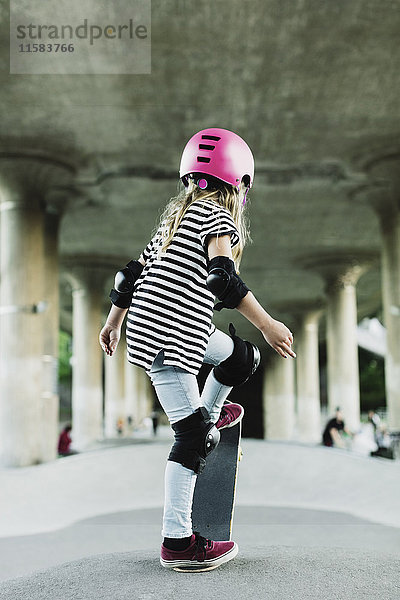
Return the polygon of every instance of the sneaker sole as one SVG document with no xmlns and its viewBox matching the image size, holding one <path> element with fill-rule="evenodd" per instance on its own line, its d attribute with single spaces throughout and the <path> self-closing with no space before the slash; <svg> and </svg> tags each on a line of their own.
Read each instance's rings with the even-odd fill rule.
<svg viewBox="0 0 400 600">
<path fill-rule="evenodd" d="M 217 429 L 220 431 L 224 429 L 233 427 L 234 426 L 242 420 L 244 415 L 244 409 L 243 409 L 241 414 L 233 421 L 227 425 L 223 426 Z"/>
<path fill-rule="evenodd" d="M 203 572 L 212 570 L 225 563 L 233 559 L 238 553 L 238 546 L 235 542 L 233 548 L 226 553 L 213 559 L 202 561 L 178 560 L 170 561 L 166 561 L 160 558 L 160 562 L 163 567 L 166 568 L 172 569 L 179 572 Z"/>
</svg>

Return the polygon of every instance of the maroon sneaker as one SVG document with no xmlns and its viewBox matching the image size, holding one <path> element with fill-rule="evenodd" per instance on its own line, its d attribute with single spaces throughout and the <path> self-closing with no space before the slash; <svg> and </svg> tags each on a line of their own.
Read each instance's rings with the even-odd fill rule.
<svg viewBox="0 0 400 600">
<path fill-rule="evenodd" d="M 238 423 L 243 417 L 244 413 L 244 409 L 241 405 L 228 402 L 223 405 L 220 416 L 216 424 L 216 428 L 220 430 L 232 427 Z"/>
<path fill-rule="evenodd" d="M 192 536 L 191 542 L 188 548 L 182 551 L 174 551 L 167 549 L 162 543 L 160 562 L 163 567 L 188 572 L 198 572 L 211 570 L 232 559 L 238 554 L 238 546 L 235 542 L 229 541 L 214 541 L 208 540 L 195 532 Z"/>
</svg>

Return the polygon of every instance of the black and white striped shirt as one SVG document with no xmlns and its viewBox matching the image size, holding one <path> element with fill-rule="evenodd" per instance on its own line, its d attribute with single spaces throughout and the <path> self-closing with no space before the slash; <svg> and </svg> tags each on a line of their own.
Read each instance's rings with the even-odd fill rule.
<svg viewBox="0 0 400 600">
<path fill-rule="evenodd" d="M 213 327 L 211 322 L 213 313 L 214 297 L 206 286 L 207 270 L 207 248 L 209 237 L 219 235 L 231 234 L 231 247 L 236 246 L 239 241 L 239 234 L 229 210 L 221 207 L 211 200 L 197 200 L 187 210 L 167 250 L 158 258 L 158 253 L 161 243 L 161 226 L 145 249 L 142 255 L 146 263 L 141 275 L 135 285 L 132 301 L 128 314 L 126 331 L 128 361 L 148 371 L 160 350 L 164 348 L 164 364 L 178 366 L 191 373 L 197 374 L 203 361 L 209 337 Z"/>
</svg>

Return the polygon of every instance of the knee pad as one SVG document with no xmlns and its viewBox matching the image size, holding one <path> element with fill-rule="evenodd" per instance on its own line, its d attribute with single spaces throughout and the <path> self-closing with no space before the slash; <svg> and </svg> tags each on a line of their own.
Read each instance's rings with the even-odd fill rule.
<svg viewBox="0 0 400 600">
<path fill-rule="evenodd" d="M 168 460 L 179 463 L 198 474 L 202 472 L 205 466 L 207 456 L 215 449 L 219 442 L 220 436 L 219 431 L 211 421 L 207 410 L 203 406 L 195 411 L 192 415 L 173 424 L 172 427 L 175 433 L 175 442 L 172 447 Z"/>
<path fill-rule="evenodd" d="M 256 370 L 260 363 L 261 356 L 258 348 L 250 342 L 242 340 L 236 333 L 235 328 L 231 322 L 228 329 L 234 343 L 234 349 L 232 354 L 225 360 L 213 369 L 214 377 L 221 383 L 228 386 L 236 386 L 245 383 Z"/>
</svg>

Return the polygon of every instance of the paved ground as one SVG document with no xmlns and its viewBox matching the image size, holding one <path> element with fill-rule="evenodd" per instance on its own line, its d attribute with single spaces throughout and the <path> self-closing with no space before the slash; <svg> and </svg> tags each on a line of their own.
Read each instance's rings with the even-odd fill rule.
<svg viewBox="0 0 400 600">
<path fill-rule="evenodd" d="M 327 598 L 331 600 L 398 600 L 400 593 L 399 576 L 400 560 L 393 557 L 338 548 L 319 547 L 313 550 L 300 546 L 293 548 L 279 545 L 272 547 L 259 547 L 245 548 L 239 557 L 221 568 L 207 573 L 187 574 L 172 572 L 160 567 L 157 551 L 118 553 L 92 557 L 69 563 L 35 575 L 5 583 L 0 590 L 0 599 L 5 600 L 60 600 L 64 598 L 71 600 L 122 600 L 134 598 L 138 600 L 170 600 L 216 598 L 236 600 L 248 598 L 279 600 L 319 600 Z"/>
<path fill-rule="evenodd" d="M 160 527 L 162 508 L 114 513 L 80 521 L 69 527 L 57 531 L 27 536 L 20 536 L 0 539 L 0 581 L 17 577 L 66 562 L 104 554 L 138 551 L 148 552 L 157 551 L 160 544 Z M 321 547 L 341 548 L 344 552 L 358 550 L 389 554 L 400 560 L 400 529 L 376 524 L 342 513 L 301 509 L 272 507 L 240 506 L 236 510 L 234 522 L 234 538 L 242 550 L 248 553 L 256 545 L 269 551 L 270 547 L 286 546 L 307 548 L 310 552 L 319 551 Z"/>
<path fill-rule="evenodd" d="M 244 458 L 241 464 L 233 535 L 241 548 L 238 558 L 214 572 L 194 575 L 171 573 L 161 568 L 158 561 L 162 497 L 162 474 L 170 440 L 161 438 L 158 442 L 99 450 L 32 468 L 0 470 L 0 488 L 8 492 L 1 497 L 0 544 L 0 598 L 10 600 L 60 600 L 67 597 L 85 600 L 134 597 L 140 600 L 155 598 L 183 598 L 186 591 L 192 598 L 203 598 L 209 594 L 235 599 L 250 596 L 277 600 L 291 598 L 318 598 L 399 600 L 400 594 L 400 463 L 360 457 L 332 449 L 244 440 Z"/>
</svg>

